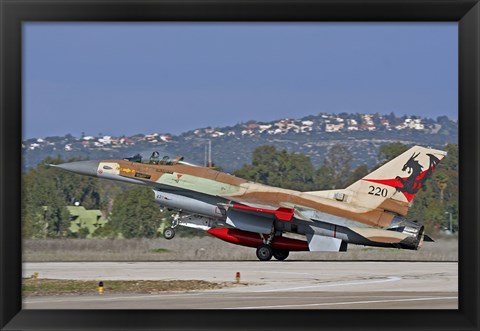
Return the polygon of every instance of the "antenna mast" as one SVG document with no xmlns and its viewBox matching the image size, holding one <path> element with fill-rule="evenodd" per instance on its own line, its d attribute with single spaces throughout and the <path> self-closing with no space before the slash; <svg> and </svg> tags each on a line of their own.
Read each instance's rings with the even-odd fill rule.
<svg viewBox="0 0 480 331">
<path fill-rule="evenodd" d="M 208 147 L 206 143 L 204 150 L 204 166 L 206 167 L 208 166 L 207 161 L 207 151 Z"/>
<path fill-rule="evenodd" d="M 208 140 L 208 167 L 212 167 L 212 163 L 211 150 L 211 140 Z"/>
</svg>

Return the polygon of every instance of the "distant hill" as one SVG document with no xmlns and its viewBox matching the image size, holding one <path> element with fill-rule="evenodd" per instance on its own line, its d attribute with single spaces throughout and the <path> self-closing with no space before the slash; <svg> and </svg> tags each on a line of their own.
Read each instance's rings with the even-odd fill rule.
<svg viewBox="0 0 480 331">
<path fill-rule="evenodd" d="M 346 144 L 353 155 L 352 168 L 364 163 L 371 167 L 376 164 L 379 147 L 383 144 L 399 142 L 409 146 L 417 144 L 441 149 L 447 143 L 458 143 L 458 123 L 444 116 L 433 119 L 410 116 L 397 117 L 392 113 L 388 115 L 372 114 L 333 114 L 322 113 L 297 119 L 281 119 L 264 122 L 251 121 L 221 128 L 197 128 L 177 136 L 166 133 L 139 134 L 127 137 L 104 136 L 98 137 L 90 136 L 74 137 L 70 135 L 59 137 L 32 138 L 22 142 L 24 170 L 34 167 L 48 156 L 54 157 L 59 155 L 66 160 L 76 157 L 93 159 L 122 158 L 141 152 L 158 150 L 170 154 L 184 156 L 190 163 L 205 164 L 206 146 L 210 139 L 212 147 L 212 158 L 216 166 L 230 172 L 250 162 L 252 153 L 255 148 L 262 145 L 274 145 L 280 150 L 285 149 L 290 152 L 298 152 L 309 156 L 316 167 L 321 165 L 330 146 L 337 143 Z"/>
</svg>

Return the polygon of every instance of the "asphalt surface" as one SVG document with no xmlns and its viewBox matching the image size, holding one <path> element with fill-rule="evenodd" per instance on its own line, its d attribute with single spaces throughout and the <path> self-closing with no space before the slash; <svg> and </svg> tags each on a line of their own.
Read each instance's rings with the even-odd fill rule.
<svg viewBox="0 0 480 331">
<path fill-rule="evenodd" d="M 238 262 L 217 261 L 213 262 L 131 262 L 25 263 L 23 269 L 24 277 L 29 277 L 36 272 L 40 278 L 87 280 L 96 280 L 105 282 L 105 292 L 101 295 L 73 295 L 28 297 L 23 300 L 24 309 L 458 309 L 458 264 L 454 262 L 338 262 L 306 261 L 262 262 L 258 261 Z M 176 292 L 168 292 L 152 294 L 108 294 L 108 280 L 185 280 L 202 280 L 216 282 L 231 282 L 232 286 L 218 290 L 196 291 L 186 293 Z M 236 285 L 236 272 L 240 272 L 240 283 Z"/>
</svg>

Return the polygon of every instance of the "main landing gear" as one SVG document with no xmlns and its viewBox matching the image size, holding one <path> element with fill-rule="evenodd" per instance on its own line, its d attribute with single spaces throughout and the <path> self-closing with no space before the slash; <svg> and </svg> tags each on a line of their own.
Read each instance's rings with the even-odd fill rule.
<svg viewBox="0 0 480 331">
<path fill-rule="evenodd" d="M 267 261 L 271 259 L 273 255 L 273 250 L 270 246 L 266 244 L 263 244 L 259 246 L 256 251 L 256 254 L 259 260 L 263 261 Z"/>
<path fill-rule="evenodd" d="M 289 255 L 289 251 L 287 250 L 282 250 L 272 249 L 270 245 L 265 244 L 261 244 L 257 249 L 256 254 L 258 259 L 262 261 L 268 261 L 272 259 L 273 256 L 276 260 L 282 261 L 286 259 Z"/>
<path fill-rule="evenodd" d="M 286 259 L 289 255 L 289 251 L 287 250 L 273 250 L 273 255 L 277 260 L 282 261 Z"/>
<path fill-rule="evenodd" d="M 281 261 L 285 260 L 289 255 L 289 250 L 274 249 L 270 246 L 275 236 L 275 229 L 272 225 L 272 229 L 270 234 L 266 240 L 264 238 L 264 243 L 257 247 L 256 254 L 258 259 L 262 261 L 269 261 L 273 257 L 278 260 Z"/>
</svg>

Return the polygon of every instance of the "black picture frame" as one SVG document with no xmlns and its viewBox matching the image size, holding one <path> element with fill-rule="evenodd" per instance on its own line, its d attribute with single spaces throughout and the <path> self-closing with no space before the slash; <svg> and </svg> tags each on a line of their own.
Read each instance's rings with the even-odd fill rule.
<svg viewBox="0 0 480 331">
<path fill-rule="evenodd" d="M 1 22 L 1 49 L 0 178 L 0 237 L 0 330 L 115 329 L 129 330 L 134 329 L 184 330 L 196 329 L 229 330 L 259 329 L 264 330 L 354 329 L 465 330 L 478 330 L 480 326 L 479 287 L 479 217 L 480 85 L 480 4 L 476 1 L 462 1 L 442 0 L 382 1 L 260 0 L 256 1 L 242 0 L 135 0 L 111 1 L 67 0 L 63 1 L 41 0 L 0 0 Z M 248 311 L 181 310 L 22 310 L 21 295 L 21 225 L 20 221 L 21 189 L 22 94 L 21 87 L 22 22 L 29 21 L 355 21 L 416 21 L 435 22 L 442 21 L 459 22 L 459 123 L 460 215 L 462 222 L 459 231 L 459 310 L 302 310 L 278 311 L 270 310 Z"/>
</svg>

